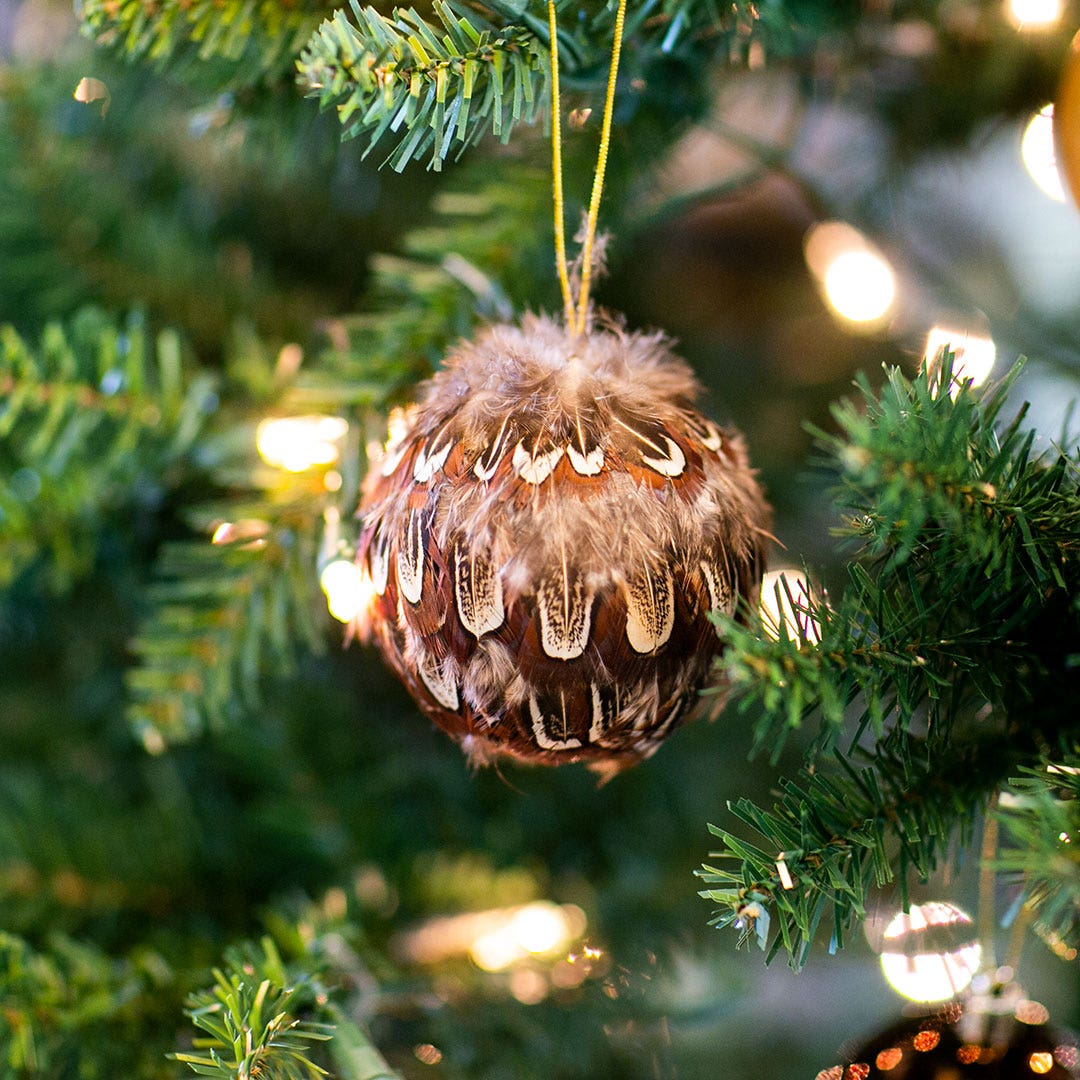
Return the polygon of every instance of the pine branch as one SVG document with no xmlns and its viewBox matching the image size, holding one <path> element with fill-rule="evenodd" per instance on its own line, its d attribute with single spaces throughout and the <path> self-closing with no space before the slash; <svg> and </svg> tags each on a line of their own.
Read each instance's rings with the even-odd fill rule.
<svg viewBox="0 0 1080 1080">
<path fill-rule="evenodd" d="M 259 706 L 261 680 L 268 670 L 287 675 L 301 651 L 319 651 L 322 647 L 316 583 L 318 513 L 310 508 L 288 508 L 271 521 L 257 514 L 271 512 L 267 505 L 253 504 L 234 529 L 235 540 L 224 546 L 212 546 L 207 539 L 175 542 L 166 546 L 158 564 L 158 582 L 149 592 L 152 610 L 131 646 L 140 663 L 126 674 L 130 697 L 128 716 L 147 748 L 158 753 L 170 741 L 188 739 L 206 729 L 234 721 Z"/>
<path fill-rule="evenodd" d="M 506 143 L 518 122 L 532 122 L 543 105 L 549 73 L 547 51 L 527 27 L 513 25 L 497 28 L 473 15 L 472 22 L 452 0 L 434 0 L 432 7 L 439 24 L 431 24 L 414 10 L 397 9 L 390 18 L 351 0 L 354 22 L 341 10 L 319 28 L 299 59 L 301 78 L 324 106 L 334 103 L 347 138 L 367 134 L 369 152 L 386 132 L 398 138 L 386 161 L 399 172 L 412 160 L 430 153 L 430 166 L 438 171 L 453 147 L 463 150 L 490 131 Z"/>
<path fill-rule="evenodd" d="M 359 1026 L 347 1018 L 320 978 L 317 938 L 297 961 L 286 966 L 272 937 L 266 936 L 257 947 L 248 944 L 228 951 L 225 969 L 214 969 L 214 985 L 190 996 L 185 1013 L 205 1036 L 196 1038 L 194 1046 L 200 1053 L 178 1052 L 172 1056 L 201 1076 L 230 1080 L 265 1077 L 269 1080 L 311 1080 L 330 1075 L 314 1058 L 312 1044 L 325 1043 L 341 1080 L 398 1080 L 394 1073 Z M 323 1015 L 333 1018 L 330 1023 L 313 1019 Z"/>
<path fill-rule="evenodd" d="M 80 0 L 79 14 L 84 32 L 102 46 L 114 48 L 132 59 L 163 63 L 193 47 L 200 62 L 219 59 L 239 66 L 247 80 L 270 73 L 283 74 L 324 14 L 334 6 L 327 0 L 299 0 L 285 5 L 276 0 L 125 0 L 122 4 L 110 0 Z"/>
<path fill-rule="evenodd" d="M 746 626 L 722 619 L 728 645 L 723 662 L 744 711 L 756 710 L 755 746 L 772 745 L 777 755 L 786 733 L 817 713 L 821 726 L 809 753 L 833 749 L 833 768 L 808 767 L 799 782 L 784 782 L 782 801 L 769 813 L 743 800 L 731 810 L 768 842 L 762 848 L 716 828 L 738 869 L 705 868 L 704 879 L 726 887 L 703 894 L 724 905 L 716 925 L 749 924 L 764 946 L 770 937 L 770 914 L 779 918 L 769 957 L 783 945 L 795 967 L 804 964 L 821 919 L 831 911 L 834 943 L 861 913 L 867 889 L 911 870 L 925 877 L 950 837 L 1015 769 L 1034 762 L 1039 743 L 1077 737 L 1075 643 L 1080 637 L 1080 470 L 1061 452 L 1045 460 L 1032 454 L 1033 433 L 1020 431 L 1023 411 L 1003 429 L 996 425 L 1010 381 L 981 397 L 965 385 L 950 396 L 951 359 L 946 355 L 942 370 L 908 379 L 893 371 L 878 395 L 862 380 L 862 408 L 846 403 L 833 410 L 843 434 L 818 437 L 844 479 L 836 501 L 853 513 L 841 533 L 859 545 L 839 599 L 785 597 L 801 617 L 798 634 L 780 627 L 770 634 L 755 614 Z M 1032 886 L 1059 934 L 1077 912 L 1041 898 L 1044 891 L 1060 899 L 1072 881 L 1045 888 Z M 870 769 L 856 770 L 852 761 L 867 730 L 879 741 Z"/>
<path fill-rule="evenodd" d="M 781 746 L 785 732 L 818 711 L 824 728 L 822 745 L 829 745 L 844 722 L 853 701 L 860 699 L 858 736 L 867 726 L 879 734 L 893 720 L 902 726 L 926 722 L 934 739 L 947 739 L 953 720 L 989 705 L 1000 715 L 1036 699 L 1052 699 L 1056 680 L 1068 676 L 1064 642 L 1074 639 L 1080 616 L 1070 601 L 1080 581 L 1080 469 L 1062 453 L 1048 460 L 1032 455 L 1034 433 L 1021 431 L 1022 412 L 1002 430 L 996 425 L 1010 381 L 983 397 L 965 387 L 954 398 L 940 390 L 950 377 L 921 374 L 911 382 L 894 370 L 878 396 L 862 380 L 863 407 L 846 402 L 833 410 L 844 435 L 818 438 L 844 480 L 836 499 L 847 515 L 841 535 L 858 545 L 841 597 L 795 601 L 797 609 L 820 626 L 821 644 L 814 648 L 785 634 L 774 641 L 752 616 L 749 628 L 724 619 L 723 632 L 731 644 L 723 661 L 745 710 L 762 709 L 755 729 L 756 745 Z"/>
<path fill-rule="evenodd" d="M 197 1075 L 228 1080 L 244 1080 L 262 1075 L 271 1080 L 307 1080 L 330 1075 L 309 1057 L 308 1043 L 331 1039 L 329 1027 L 293 1015 L 305 987 L 284 985 L 284 971 L 270 941 L 263 943 L 268 953 L 261 968 L 271 967 L 278 979 L 258 978 L 261 973 L 246 963 L 239 969 L 234 966 L 227 972 L 214 970 L 214 987 L 191 995 L 185 1012 L 198 1029 L 209 1034 L 194 1043 L 203 1053 L 176 1052 L 175 1059 L 188 1065 Z"/>
<path fill-rule="evenodd" d="M 335 106 L 347 138 L 364 136 L 367 154 L 385 138 L 390 148 L 384 161 L 400 172 L 410 162 L 425 157 L 436 171 L 453 152 L 455 157 L 489 133 L 506 143 L 519 123 L 531 124 L 548 109 L 550 45 L 543 3 L 490 0 L 478 5 L 455 0 L 433 0 L 433 20 L 410 8 L 395 8 L 390 16 L 350 0 L 351 16 L 343 9 L 321 25 L 299 58 L 300 82 L 325 106 Z M 664 0 L 629 11 L 626 26 L 627 55 L 626 80 L 649 92 L 654 106 L 662 103 L 673 68 L 683 67 L 696 74 L 717 58 L 743 63 L 754 43 L 788 52 L 800 37 L 787 12 L 776 6 L 740 2 L 722 5 L 712 0 Z M 590 18 L 566 19 L 571 25 L 560 32 L 562 80 L 568 91 L 586 96 L 601 90 L 606 80 L 613 31 L 614 5 L 605 4 Z M 673 130 L 693 118 L 685 94 L 667 103 Z"/>
<path fill-rule="evenodd" d="M 703 881 L 722 886 L 699 893 L 721 907 L 710 925 L 740 929 L 742 942 L 753 935 L 770 960 L 783 947 L 793 968 L 802 968 L 822 927 L 830 934 L 830 951 L 843 946 L 845 932 L 864 915 L 868 891 L 897 879 L 906 905 L 908 874 L 926 879 L 959 830 L 961 839 L 995 783 L 1005 776 L 1014 759 L 1007 745 L 996 736 L 940 754 L 930 752 L 925 745 L 896 730 L 874 752 L 870 765 L 859 769 L 837 754 L 832 769 L 807 768 L 794 780 L 781 780 L 781 800 L 768 812 L 743 798 L 727 808 L 754 833 L 753 843 L 727 829 L 709 826 L 725 847 L 711 856 L 737 867 L 711 864 L 696 872 Z"/>
<path fill-rule="evenodd" d="M 93 945 L 54 933 L 46 950 L 38 950 L 19 937 L 0 931 L 0 997 L 3 1001 L 4 1022 L 0 1026 L 0 1070 L 6 1076 L 66 1076 L 75 1050 L 95 1047 L 94 1071 L 84 1075 L 108 1075 L 111 1069 L 131 1068 L 132 1050 L 123 1045 L 122 1035 L 135 1019 L 141 1020 L 150 1030 L 163 1019 L 156 1011 L 167 1004 L 167 964 L 148 948 L 129 958 L 113 958 Z"/>
<path fill-rule="evenodd" d="M 134 301 L 156 325 L 175 327 L 201 358 L 216 359 L 239 322 L 251 322 L 266 340 L 307 342 L 328 311 L 352 310 L 364 280 L 363 266 L 372 248 L 383 244 L 394 215 L 363 210 L 375 181 L 370 169 L 345 165 L 336 124 L 286 87 L 280 94 L 207 94 L 135 65 L 119 65 L 79 47 L 63 62 L 44 68 L 0 69 L 0 302 L 0 322 L 11 321 L 21 333 L 35 340 L 46 323 L 91 301 L 111 310 L 128 310 Z M 79 104 L 71 94 L 87 71 L 106 80 L 113 104 L 103 118 L 98 104 Z M 324 180 L 336 175 L 333 197 Z"/>
<path fill-rule="evenodd" d="M 995 861 L 995 868 L 1024 884 L 1024 901 L 1035 917 L 1035 929 L 1060 956 L 1080 948 L 1080 747 L 1074 747 L 1067 760 L 1043 761 L 1039 767 L 1023 767 L 1020 776 L 1011 779 L 1002 796 L 999 813 L 1006 840 Z"/>
<path fill-rule="evenodd" d="M 215 402 L 211 378 L 186 372 L 177 335 L 165 330 L 152 342 L 140 317 L 132 316 L 119 328 L 94 311 L 85 311 L 67 331 L 58 324 L 49 325 L 35 350 L 10 327 L 0 328 L 0 471 L 5 479 L 0 488 L 0 584 L 11 580 L 43 551 L 50 556 L 52 582 L 62 588 L 88 569 L 93 561 L 97 536 L 111 512 L 139 497 L 152 498 L 168 473 L 189 455 Z"/>
</svg>

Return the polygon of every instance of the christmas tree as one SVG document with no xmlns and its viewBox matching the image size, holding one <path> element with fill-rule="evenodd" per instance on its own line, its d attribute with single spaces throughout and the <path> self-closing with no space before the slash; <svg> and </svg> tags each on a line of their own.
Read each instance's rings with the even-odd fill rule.
<svg viewBox="0 0 1080 1080">
<path fill-rule="evenodd" d="M 1080 11 L 1051 1 L 632 0 L 446 0 L 400 9 L 308 0 L 78 0 L 0 0 L 0 1064 L 9 1077 L 816 1077 L 948 1075 L 1076 1075 L 1080 930 L 1080 491 L 1073 400 L 1080 368 Z M 415 500 L 452 453 L 405 411 L 421 381 L 483 347 L 558 324 L 581 341 L 629 341 L 665 371 L 673 347 L 706 388 L 703 411 L 630 385 L 620 434 L 544 452 L 521 425 L 516 479 L 538 490 L 557 473 L 580 494 L 622 453 L 642 501 L 597 542 L 615 563 L 622 534 L 702 486 L 745 510 L 717 557 L 647 554 L 657 592 L 594 588 L 584 629 L 556 631 L 550 610 L 516 643 L 506 687 L 546 649 L 549 673 L 597 648 L 581 708 L 564 707 L 558 739 L 532 685 L 517 695 L 515 753 L 481 769 L 457 689 L 400 627 L 434 619 L 427 641 L 450 650 L 510 623 L 512 571 L 487 586 L 473 557 L 468 613 L 454 585 L 433 605 L 423 572 L 460 584 L 459 549 L 440 545 Z M 673 654 L 676 639 L 704 660 L 673 689 L 660 687 L 630 749 L 614 740 L 622 664 Z M 379 544 L 401 451 L 407 461 L 391 590 L 379 582 Z M 434 727 L 363 637 L 374 636 L 422 706 L 472 754 Z M 633 648 L 601 654 L 598 627 L 610 615 Z M 741 431 L 773 511 L 762 509 L 732 429 Z M 924 1008 L 905 1019 L 882 974 Z M 461 466 L 477 485 L 490 479 L 476 454 Z M 487 695 L 500 717 L 511 690 Z"/>
</svg>

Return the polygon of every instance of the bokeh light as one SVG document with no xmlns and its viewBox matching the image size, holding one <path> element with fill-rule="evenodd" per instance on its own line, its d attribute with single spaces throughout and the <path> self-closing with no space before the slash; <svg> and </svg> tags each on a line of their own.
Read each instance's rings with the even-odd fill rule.
<svg viewBox="0 0 1080 1080">
<path fill-rule="evenodd" d="M 1019 29 L 1047 29 L 1057 24 L 1063 13 L 1063 0 L 1008 0 L 1006 7 L 1009 18 Z"/>
<path fill-rule="evenodd" d="M 907 913 L 899 912 L 886 927 L 880 962 L 885 977 L 894 990 L 911 1000 L 923 1002 L 944 1001 L 954 997 L 966 988 L 979 968 L 982 952 L 980 944 L 974 937 L 974 929 L 971 918 L 953 904 L 930 902 L 920 905 L 913 905 Z"/>
<path fill-rule="evenodd" d="M 323 415 L 304 416 L 266 419 L 259 424 L 256 433 L 256 448 L 266 464 L 297 474 L 316 467 L 333 465 L 340 456 L 340 444 L 348 430 L 348 423 L 343 418 Z"/>
<path fill-rule="evenodd" d="M 877 329 L 891 312 L 896 296 L 896 280 L 892 267 L 873 243 L 858 230 L 843 222 L 829 221 L 816 224 L 808 232 L 804 241 L 804 252 L 807 263 L 829 307 L 847 323 L 863 329 Z"/>
<path fill-rule="evenodd" d="M 759 608 L 765 633 L 776 641 L 784 634 L 789 640 L 802 641 L 814 645 L 819 644 L 821 639 L 820 625 L 812 615 L 799 608 L 812 602 L 810 583 L 804 573 L 790 569 L 781 569 L 767 572 L 762 579 Z"/>
<path fill-rule="evenodd" d="M 1032 1073 L 1039 1075 L 1044 1075 L 1050 1072 L 1054 1067 L 1054 1062 L 1053 1055 L 1048 1052 L 1035 1052 L 1030 1055 L 1028 1061 L 1029 1068 Z"/>
<path fill-rule="evenodd" d="M 350 622 L 369 606 L 376 594 L 375 587 L 371 579 L 358 565 L 347 559 L 335 559 L 326 565 L 320 574 L 320 584 L 326 596 L 328 609 L 333 617 L 344 623 Z"/>
<path fill-rule="evenodd" d="M 596 965 L 603 953 L 588 947 L 579 955 L 569 952 L 585 933 L 587 921 L 584 911 L 575 904 L 559 904 L 546 900 L 536 900 L 522 905 L 489 909 L 430 919 L 403 937 L 400 943 L 401 952 L 410 961 L 423 964 L 435 964 L 453 957 L 469 957 L 476 966 L 485 972 L 500 973 L 521 967 L 544 968 L 544 994 L 549 983 L 578 985 Z M 538 982 L 522 979 L 510 988 L 512 995 L 532 998 Z M 568 969 L 582 965 L 583 975 L 568 979 Z M 553 973 L 557 967 L 561 972 L 560 980 L 554 980 Z"/>
<path fill-rule="evenodd" d="M 1058 167 L 1053 128 L 1054 107 L 1049 103 L 1029 120 L 1021 140 L 1021 157 L 1028 173 L 1040 189 L 1054 201 L 1065 202 L 1067 197 Z"/>
<path fill-rule="evenodd" d="M 469 953 L 475 963 L 485 971 L 502 971 L 528 956 L 548 956 L 565 951 L 583 932 L 585 923 L 584 914 L 575 905 L 558 905 L 548 901 L 537 901 L 506 912 L 492 912 L 489 929 L 481 933 L 473 940 Z"/>
<path fill-rule="evenodd" d="M 951 392 L 955 393 L 963 381 L 969 380 L 973 386 L 981 386 L 991 374 L 996 358 L 996 347 L 994 341 L 987 335 L 965 329 L 935 324 L 928 333 L 924 349 L 923 362 L 930 371 L 939 364 L 943 349 L 948 348 L 954 355 L 952 370 L 953 382 Z"/>
</svg>

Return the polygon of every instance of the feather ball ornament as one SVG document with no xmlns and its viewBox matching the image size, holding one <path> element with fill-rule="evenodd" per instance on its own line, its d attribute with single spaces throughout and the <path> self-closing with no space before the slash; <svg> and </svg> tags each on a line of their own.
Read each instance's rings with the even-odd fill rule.
<svg viewBox="0 0 1080 1080">
<path fill-rule="evenodd" d="M 550 318 L 529 316 L 519 325 L 495 325 L 453 349 L 439 372 L 420 389 L 419 402 L 391 419 L 391 437 L 364 484 L 358 564 L 371 583 L 372 602 L 360 623 L 422 708 L 478 765 L 504 756 L 541 765 L 583 762 L 608 775 L 645 759 L 690 711 L 722 645 L 709 613 L 735 611 L 738 597 L 755 598 L 763 569 L 768 508 L 739 436 L 719 428 L 693 406 L 700 389 L 686 364 L 673 355 L 663 335 L 629 333 L 611 324 L 575 334 Z"/>
</svg>

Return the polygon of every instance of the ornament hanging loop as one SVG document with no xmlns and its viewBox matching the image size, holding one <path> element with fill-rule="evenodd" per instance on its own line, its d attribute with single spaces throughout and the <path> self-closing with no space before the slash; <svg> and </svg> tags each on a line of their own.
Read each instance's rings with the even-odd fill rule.
<svg viewBox="0 0 1080 1080">
<path fill-rule="evenodd" d="M 561 136 L 561 115 L 558 42 L 555 5 L 554 0 L 548 0 L 548 15 L 551 61 L 551 123 L 554 218 L 554 233 L 557 271 L 562 294 L 565 318 L 568 328 L 572 328 L 575 320 L 574 304 L 567 263 L 564 220 L 565 216 L 562 171 Z"/>
<path fill-rule="evenodd" d="M 552 159 L 555 242 L 557 270 L 563 299 L 567 330 L 573 334 L 583 334 L 588 327 L 590 310 L 590 295 L 598 219 L 608 157 L 618 71 L 620 61 L 627 0 L 618 0 L 614 28 L 614 36 L 596 166 L 580 254 L 580 282 L 575 306 L 566 253 L 562 170 L 558 40 L 555 1 L 548 0 L 548 16 L 551 56 Z"/>
</svg>

